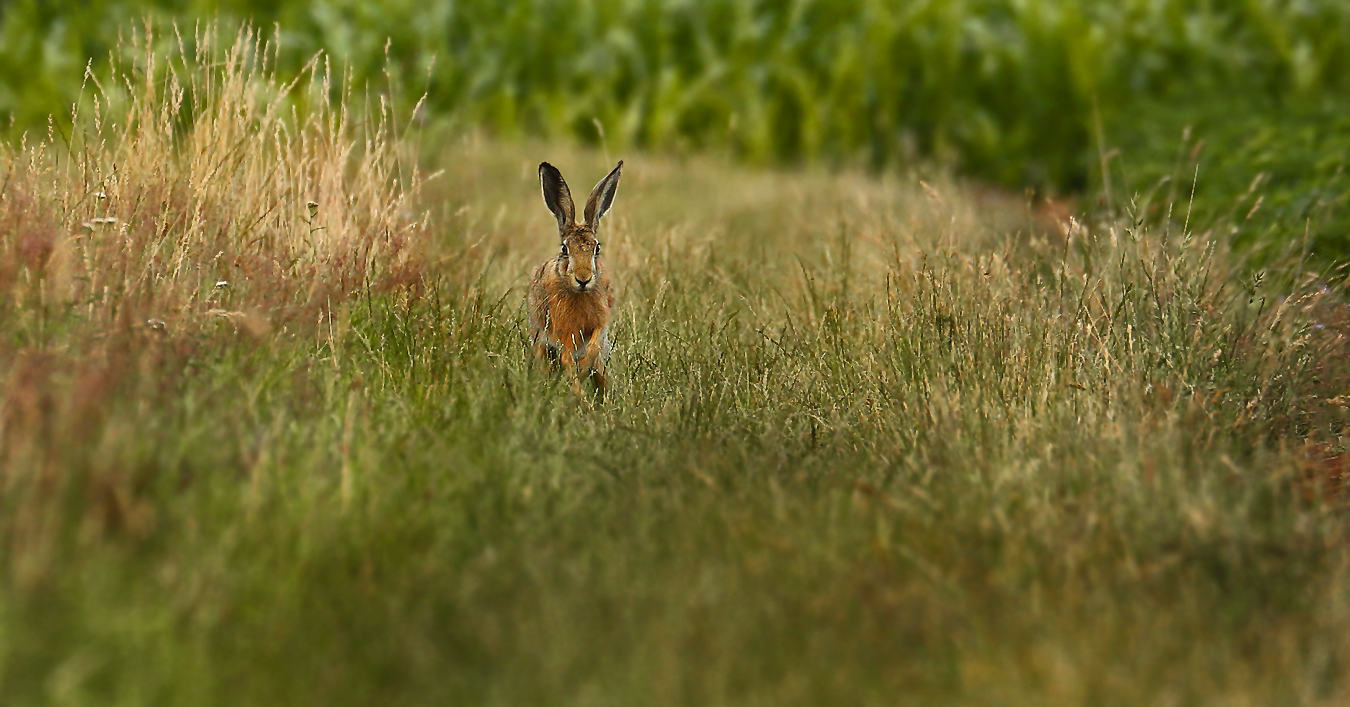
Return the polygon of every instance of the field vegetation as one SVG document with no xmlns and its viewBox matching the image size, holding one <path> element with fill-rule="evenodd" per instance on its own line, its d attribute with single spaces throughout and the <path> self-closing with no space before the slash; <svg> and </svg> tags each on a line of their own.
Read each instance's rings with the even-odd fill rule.
<svg viewBox="0 0 1350 707">
<path fill-rule="evenodd" d="M 1193 218 L 1184 193 L 1113 194 L 1114 210 L 1063 220 L 1026 201 L 932 173 L 750 169 L 723 155 L 624 152 L 625 176 L 602 237 L 619 297 L 610 397 L 598 405 L 528 359 L 523 304 L 529 268 L 555 252 L 555 230 L 534 178 L 541 158 L 561 166 L 578 191 L 613 165 L 613 146 L 511 141 L 471 129 L 423 133 L 316 61 L 290 75 L 264 33 L 228 42 L 207 29 L 182 40 L 139 36 L 109 77 L 87 85 L 69 133 L 31 134 L 0 152 L 0 695 L 4 704 L 1117 704 L 1339 704 L 1350 700 L 1350 523 L 1341 432 L 1347 403 L 1345 277 L 1288 247 L 1261 273 L 1247 271 L 1224 230 Z"/>
</svg>

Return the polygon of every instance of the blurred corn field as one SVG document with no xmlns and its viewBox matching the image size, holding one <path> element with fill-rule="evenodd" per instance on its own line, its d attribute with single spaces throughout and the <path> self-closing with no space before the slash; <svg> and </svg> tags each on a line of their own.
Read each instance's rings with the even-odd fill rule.
<svg viewBox="0 0 1350 707">
<path fill-rule="evenodd" d="M 1210 2 L 1206 0 L 790 0 L 580 0 L 501 3 L 489 0 L 418 0 L 289 2 L 177 0 L 62 2 L 21 0 L 6 4 L 0 36 L 0 115 L 11 113 L 16 127 L 45 126 L 48 113 L 67 114 L 88 57 L 105 58 L 120 31 L 145 16 L 192 25 L 196 18 L 220 15 L 283 31 L 284 68 L 297 68 L 320 49 L 333 53 L 354 78 L 411 104 L 426 90 L 432 112 L 507 135 L 568 136 L 614 148 L 633 146 L 666 150 L 721 148 L 756 163 L 819 159 L 881 166 L 930 156 L 997 183 L 1080 189 L 1101 169 L 1099 150 L 1115 134 L 1134 137 L 1142 103 L 1204 105 L 1211 97 L 1241 95 L 1253 108 L 1344 95 L 1350 79 L 1350 5 L 1336 0 Z M 1181 135 L 1158 136 L 1170 149 Z"/>
</svg>

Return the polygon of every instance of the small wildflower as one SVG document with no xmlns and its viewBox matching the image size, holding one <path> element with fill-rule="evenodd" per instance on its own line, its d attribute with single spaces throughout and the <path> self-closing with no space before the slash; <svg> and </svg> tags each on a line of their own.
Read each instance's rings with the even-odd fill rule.
<svg viewBox="0 0 1350 707">
<path fill-rule="evenodd" d="M 151 330 L 161 332 L 166 330 L 166 324 L 162 319 L 152 318 L 145 321 L 147 326 Z"/>
<path fill-rule="evenodd" d="M 317 216 L 318 207 L 318 203 L 312 200 L 307 202 L 306 206 L 307 206 L 311 220 Z"/>
<path fill-rule="evenodd" d="M 215 283 L 215 288 L 226 288 L 229 286 L 229 282 L 226 280 L 220 280 Z"/>
</svg>

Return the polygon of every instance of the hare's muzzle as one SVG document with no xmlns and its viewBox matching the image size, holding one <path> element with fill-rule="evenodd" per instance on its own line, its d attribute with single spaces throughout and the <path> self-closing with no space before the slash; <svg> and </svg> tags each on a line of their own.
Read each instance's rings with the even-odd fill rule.
<svg viewBox="0 0 1350 707">
<path fill-rule="evenodd" d="M 569 272 L 573 286 L 577 291 L 584 292 L 593 287 L 596 274 L 594 255 L 589 258 L 574 256 L 570 264 Z"/>
</svg>

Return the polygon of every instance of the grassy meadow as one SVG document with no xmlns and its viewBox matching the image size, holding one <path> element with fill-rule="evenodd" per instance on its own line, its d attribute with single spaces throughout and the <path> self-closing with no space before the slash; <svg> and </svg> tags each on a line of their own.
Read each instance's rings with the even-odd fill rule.
<svg viewBox="0 0 1350 707">
<path fill-rule="evenodd" d="M 1343 272 L 1311 262 L 1295 240 L 1258 273 L 1172 189 L 1113 194 L 1115 209 L 1068 220 L 1020 197 L 952 178 L 947 171 L 763 170 L 713 153 L 670 154 L 524 139 L 412 121 L 315 64 L 277 76 L 265 41 L 247 34 L 235 45 L 205 34 L 184 57 L 141 38 L 111 79 L 86 88 L 70 133 L 31 134 L 0 149 L 0 696 L 4 705 L 275 704 L 689 705 L 954 704 L 1345 704 L 1350 698 L 1350 522 L 1341 434 L 1350 379 Z M 582 192 L 623 157 L 626 171 L 601 237 L 618 298 L 610 398 L 596 404 L 529 360 L 523 306 L 529 269 L 554 253 L 556 228 L 537 191 L 536 164 L 548 159 Z"/>
</svg>

